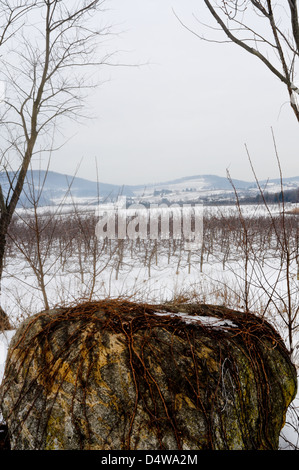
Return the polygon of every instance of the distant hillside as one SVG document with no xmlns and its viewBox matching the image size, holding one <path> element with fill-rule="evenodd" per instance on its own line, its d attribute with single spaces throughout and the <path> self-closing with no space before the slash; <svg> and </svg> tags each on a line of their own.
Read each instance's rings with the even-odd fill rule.
<svg viewBox="0 0 299 470">
<path fill-rule="evenodd" d="M 57 203 L 65 197 L 73 198 L 76 202 L 85 201 L 97 203 L 98 192 L 101 200 L 114 200 L 121 194 L 130 197 L 134 195 L 129 188 L 116 185 L 99 182 L 99 183 L 78 177 L 74 177 L 67 175 L 51 171 L 47 172 L 43 171 L 34 170 L 28 173 L 23 192 L 19 205 L 28 205 L 34 194 L 37 196 L 43 187 L 40 205 L 51 205 Z M 6 195 L 9 187 L 7 175 L 3 172 L 0 175 L 0 183 L 2 187 L 4 195 Z M 9 173 L 10 180 L 14 182 L 13 173 Z"/>
<path fill-rule="evenodd" d="M 254 197 L 243 198 L 242 203 L 262 203 L 265 201 L 268 203 L 282 203 L 283 201 L 286 203 L 299 203 L 299 187 L 295 189 L 286 189 L 282 192 L 283 191 L 275 192 L 270 192 L 264 191 L 263 195 L 259 193 Z"/>
<path fill-rule="evenodd" d="M 228 178 L 214 175 L 197 175 L 195 176 L 183 177 L 178 179 L 141 186 L 130 186 L 131 189 L 140 202 L 147 203 L 160 203 L 158 202 L 172 203 L 176 202 L 181 203 L 193 202 L 214 203 L 223 203 L 236 201 L 234 191 L 236 189 L 241 199 L 254 201 L 259 193 L 259 188 L 255 181 L 248 181 L 232 179 L 232 185 Z M 280 179 L 274 179 L 272 180 L 264 180 L 259 182 L 260 186 L 269 196 L 269 200 L 271 200 L 270 194 L 275 194 L 281 191 Z M 299 188 L 299 177 L 284 178 L 283 184 L 285 191 L 291 191 Z"/>
<path fill-rule="evenodd" d="M 129 202 L 138 201 L 144 203 L 184 203 L 189 202 L 220 203 L 231 202 L 235 199 L 233 187 L 227 178 L 214 175 L 200 175 L 185 177 L 164 182 L 151 183 L 147 185 L 130 185 L 123 186 L 99 182 L 99 183 L 82 178 L 63 174 L 51 171 L 47 172 L 35 170 L 29 173 L 19 205 L 28 206 L 33 193 L 38 194 L 43 185 L 42 197 L 39 204 L 43 206 L 57 204 L 64 199 L 64 203 L 75 201 L 78 204 L 98 204 L 98 193 L 102 202 L 115 201 L 119 195 L 127 196 Z M 232 183 L 240 196 L 244 201 L 257 200 L 259 191 L 255 182 L 233 179 Z M 268 195 L 268 201 L 278 199 L 269 195 L 279 194 L 281 190 L 280 179 L 260 181 L 260 185 Z M 283 179 L 284 191 L 296 191 L 299 187 L 299 176 Z M 7 176 L 3 171 L 0 175 L 0 183 L 5 196 L 9 188 Z M 9 173 L 10 180 L 15 184 L 13 173 Z"/>
<path fill-rule="evenodd" d="M 227 178 L 214 175 L 197 175 L 195 176 L 183 177 L 178 179 L 162 182 L 152 183 L 147 185 L 143 185 L 131 186 L 131 189 L 135 192 L 150 191 L 154 189 L 156 190 L 163 189 L 168 190 L 183 189 L 206 190 L 231 190 L 232 186 Z M 236 188 L 241 189 L 248 189 L 253 186 L 256 187 L 255 183 L 245 181 L 236 179 L 232 180 Z"/>
</svg>

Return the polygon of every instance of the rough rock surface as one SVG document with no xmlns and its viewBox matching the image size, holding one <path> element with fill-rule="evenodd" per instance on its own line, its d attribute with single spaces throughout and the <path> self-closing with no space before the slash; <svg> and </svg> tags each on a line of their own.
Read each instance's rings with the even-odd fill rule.
<svg viewBox="0 0 299 470">
<path fill-rule="evenodd" d="M 0 400 L 2 412 L 10 433 L 11 449 L 57 449 L 137 450 L 276 449 L 288 406 L 295 396 L 297 386 L 296 371 L 279 336 L 269 324 L 253 315 L 208 305 L 152 306 L 119 301 L 107 300 L 44 312 L 27 319 L 18 329 L 10 345 L 4 379 L 1 386 Z"/>
</svg>

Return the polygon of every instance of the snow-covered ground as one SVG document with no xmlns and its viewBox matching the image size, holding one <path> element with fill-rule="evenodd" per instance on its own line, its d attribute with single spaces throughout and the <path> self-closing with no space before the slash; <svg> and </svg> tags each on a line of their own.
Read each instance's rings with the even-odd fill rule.
<svg viewBox="0 0 299 470">
<path fill-rule="evenodd" d="M 44 283 L 49 306 L 68 304 L 80 299 L 93 298 L 120 297 L 151 303 L 160 303 L 175 299 L 179 301 L 193 301 L 226 305 L 230 307 L 243 310 L 246 300 L 252 312 L 260 313 L 268 303 L 271 286 L 275 286 L 271 303 L 277 305 L 286 295 L 286 286 L 280 259 L 276 257 L 274 248 L 266 252 L 261 262 L 258 245 L 247 267 L 247 280 L 250 280 L 247 299 L 244 295 L 245 282 L 244 267 L 244 250 L 240 247 L 222 246 L 222 240 L 209 241 L 214 250 L 210 253 L 189 252 L 182 249 L 182 244 L 167 240 L 156 244 L 154 240 L 139 242 L 119 242 L 115 240 L 110 244 L 103 245 L 95 252 L 94 238 L 79 241 L 79 234 L 73 238 L 71 247 L 67 244 L 62 248 L 59 241 L 46 238 L 41 247 L 41 257 Z M 12 249 L 6 261 L 6 267 L 3 281 L 1 305 L 9 315 L 15 329 L 23 319 L 45 308 L 44 298 L 36 269 L 36 252 L 31 250 L 31 244 L 21 237 L 18 241 L 23 251 Z M 281 433 L 280 448 L 292 450 L 299 447 L 299 429 L 298 425 L 299 407 L 299 393 L 289 409 L 285 426 Z M 288 333 L 284 325 L 285 316 L 270 308 L 267 312 L 267 318 L 279 332 L 288 347 L 289 343 Z M 295 257 L 290 266 L 289 276 L 293 305 L 299 307 L 299 281 L 297 277 L 297 267 Z M 0 333 L 0 381 L 4 370 L 7 348 L 14 331 Z M 227 217 L 238 213 L 238 209 L 230 206 L 226 208 L 209 207 L 209 216 Z M 263 207 L 242 206 L 244 217 L 256 217 L 260 215 L 267 215 L 267 210 Z M 293 339 L 294 349 L 293 360 L 299 371 L 298 326 Z M 272 215 L 279 214 L 280 207 L 272 206 Z"/>
</svg>

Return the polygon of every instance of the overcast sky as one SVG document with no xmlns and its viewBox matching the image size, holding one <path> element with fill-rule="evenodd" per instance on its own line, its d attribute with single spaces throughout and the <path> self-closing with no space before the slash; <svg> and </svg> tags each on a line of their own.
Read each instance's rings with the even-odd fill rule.
<svg viewBox="0 0 299 470">
<path fill-rule="evenodd" d="M 72 175 L 80 163 L 78 176 L 96 180 L 95 162 L 97 158 L 99 181 L 116 184 L 144 184 L 169 180 L 185 176 L 208 174 L 225 176 L 228 167 L 232 178 L 253 180 L 244 145 L 248 146 L 259 179 L 279 177 L 272 141 L 271 126 L 274 131 L 285 178 L 299 175 L 298 154 L 299 127 L 289 106 L 286 88 L 259 61 L 233 44 L 218 44 L 201 41 L 181 26 L 174 14 L 173 8 L 184 23 L 200 32 L 201 26 L 195 20 L 193 14 L 204 22 L 215 25 L 201 0 L 109 0 L 106 5 L 110 9 L 105 15 L 105 21 L 116 24 L 114 30 L 122 33 L 113 38 L 103 47 L 120 51 L 115 61 L 131 64 L 148 64 L 137 67 L 107 67 L 102 71 L 105 82 L 91 98 L 90 103 L 95 120 L 76 127 L 73 123 L 65 128 L 65 137 L 73 137 L 52 159 L 51 169 Z"/>
</svg>

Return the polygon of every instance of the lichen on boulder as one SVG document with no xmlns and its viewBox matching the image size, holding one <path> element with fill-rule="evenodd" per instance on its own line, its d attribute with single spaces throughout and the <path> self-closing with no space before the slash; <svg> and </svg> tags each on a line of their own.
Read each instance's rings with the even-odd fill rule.
<svg viewBox="0 0 299 470">
<path fill-rule="evenodd" d="M 295 396 L 297 387 L 296 371 L 280 337 L 270 324 L 253 314 L 234 311 L 223 307 L 197 304 L 171 305 L 150 305 L 111 299 L 84 303 L 72 307 L 43 312 L 27 319 L 18 329 L 10 345 L 0 396 L 1 409 L 9 430 L 11 449 L 19 449 L 170 450 L 225 450 L 276 449 L 288 406 Z"/>
</svg>

